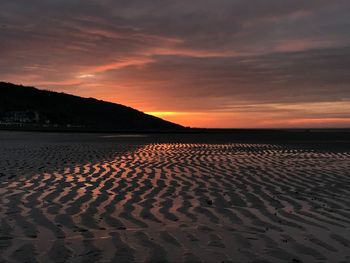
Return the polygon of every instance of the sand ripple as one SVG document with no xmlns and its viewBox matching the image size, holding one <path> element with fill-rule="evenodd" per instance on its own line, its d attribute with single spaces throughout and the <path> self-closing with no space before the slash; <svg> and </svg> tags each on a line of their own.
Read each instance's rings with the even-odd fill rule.
<svg viewBox="0 0 350 263">
<path fill-rule="evenodd" d="M 99 262 L 165 261 L 178 262 L 206 262 L 210 261 L 269 262 L 350 262 L 350 153 L 309 150 L 265 144 L 210 144 L 154 143 L 127 146 L 82 144 L 61 146 L 50 145 L 39 148 L 6 145 L 1 151 L 1 161 L 3 178 L 0 185 L 0 261 L 9 262 Z M 30 155 L 32 163 L 12 157 Z M 78 162 L 71 162 L 72 155 L 83 159 Z"/>
</svg>

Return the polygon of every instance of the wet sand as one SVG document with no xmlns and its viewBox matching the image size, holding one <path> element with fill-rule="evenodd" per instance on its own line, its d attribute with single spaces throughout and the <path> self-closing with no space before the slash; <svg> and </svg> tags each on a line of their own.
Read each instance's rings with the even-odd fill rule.
<svg viewBox="0 0 350 263">
<path fill-rule="evenodd" d="M 164 262 L 350 262 L 350 149 L 346 147 L 324 147 L 321 142 L 314 142 L 311 146 L 279 142 L 257 143 L 225 141 L 215 138 L 200 139 L 196 136 L 148 135 L 55 134 L 0 132 L 0 262 Z"/>
</svg>

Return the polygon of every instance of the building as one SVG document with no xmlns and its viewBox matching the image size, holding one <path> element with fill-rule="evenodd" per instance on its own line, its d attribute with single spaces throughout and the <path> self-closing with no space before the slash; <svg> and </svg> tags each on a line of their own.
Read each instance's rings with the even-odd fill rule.
<svg viewBox="0 0 350 263">
<path fill-rule="evenodd" d="M 37 111 L 27 110 L 25 111 L 14 111 L 4 112 L 0 113 L 0 121 L 3 123 L 24 123 L 22 124 L 29 123 L 27 124 L 34 123 L 39 123 L 40 121 L 40 116 L 38 112 Z"/>
</svg>

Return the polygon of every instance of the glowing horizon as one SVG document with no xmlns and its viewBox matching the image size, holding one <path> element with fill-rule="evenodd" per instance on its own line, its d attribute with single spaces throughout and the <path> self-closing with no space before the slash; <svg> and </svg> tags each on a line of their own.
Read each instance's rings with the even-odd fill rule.
<svg viewBox="0 0 350 263">
<path fill-rule="evenodd" d="M 36 1 L 35 8 L 26 0 L 3 0 L 0 6 L 0 80 L 87 97 L 92 97 L 125 105 L 185 126 L 217 128 L 350 127 L 350 42 L 348 10 L 350 3 L 342 0 L 314 0 L 258 1 L 253 5 L 244 0 L 232 1 L 219 0 L 163 1 L 133 1 L 109 2 L 93 0 L 61 1 Z"/>
<path fill-rule="evenodd" d="M 248 119 L 237 118 L 234 126 L 221 125 L 221 120 L 226 116 L 220 116 L 220 113 L 212 114 L 205 112 L 170 112 L 172 113 L 164 112 L 146 112 L 144 113 L 170 121 L 182 125 L 186 127 L 199 128 L 269 128 L 350 128 L 350 118 L 325 118 L 291 119 L 282 123 L 280 120 L 263 120 L 260 122 L 253 122 Z"/>
</svg>

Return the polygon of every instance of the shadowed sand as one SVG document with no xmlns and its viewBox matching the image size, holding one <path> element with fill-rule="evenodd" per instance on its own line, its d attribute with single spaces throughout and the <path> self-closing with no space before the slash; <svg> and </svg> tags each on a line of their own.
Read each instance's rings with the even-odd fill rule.
<svg viewBox="0 0 350 263">
<path fill-rule="evenodd" d="M 231 261 L 236 262 L 350 262 L 350 151 L 332 151 L 300 148 L 280 144 L 224 143 L 191 143 L 187 140 L 170 143 L 160 142 L 153 138 L 138 136 L 80 135 L 13 133 L 0 133 L 0 152 L 0 248 L 1 262 L 130 262 L 134 261 L 207 262 Z"/>
</svg>

